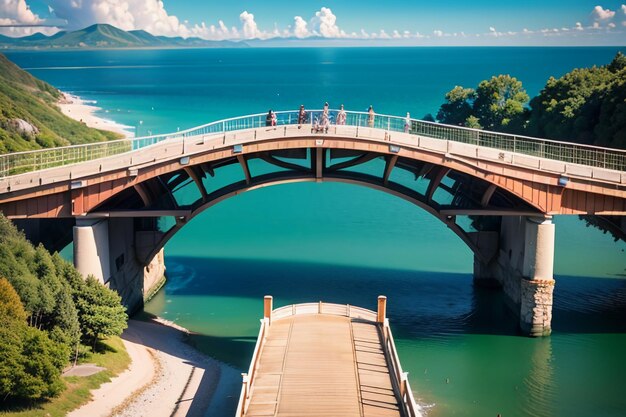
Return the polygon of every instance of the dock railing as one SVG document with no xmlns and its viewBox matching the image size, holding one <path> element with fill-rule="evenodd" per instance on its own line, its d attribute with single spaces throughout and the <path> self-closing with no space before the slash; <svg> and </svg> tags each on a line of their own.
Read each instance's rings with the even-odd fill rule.
<svg viewBox="0 0 626 417">
<path fill-rule="evenodd" d="M 401 402 L 405 408 L 405 412 L 408 417 L 416 417 L 421 415 L 411 389 L 408 377 L 408 372 L 403 372 L 398 354 L 392 332 L 390 327 L 388 318 L 386 318 L 386 297 L 379 295 L 378 302 L 378 315 L 377 320 L 381 325 L 381 329 L 386 355 L 392 376 L 392 380 L 400 396 Z"/>
<path fill-rule="evenodd" d="M 542 158 L 606 169 L 621 171 L 626 170 L 626 150 L 613 149 L 488 131 L 400 117 L 380 114 L 375 115 L 373 119 L 365 112 L 346 111 L 345 125 L 360 127 L 382 129 L 389 132 L 401 132 L 455 142 L 465 143 Z M 63 147 L 11 153 L 0 155 L 0 178 L 103 158 L 137 150 L 167 140 L 179 140 L 184 142 L 191 138 L 223 134 L 234 131 L 266 127 L 266 113 L 260 113 L 221 120 L 178 132 Z M 277 126 L 298 124 L 298 111 L 276 111 Z M 322 120 L 322 110 L 307 111 L 307 124 L 312 128 Z M 329 110 L 329 123 L 336 125 L 338 110 Z"/>
<path fill-rule="evenodd" d="M 281 307 L 273 310 L 273 296 L 264 296 L 264 316 L 262 320 L 257 341 L 251 361 L 248 373 L 242 373 L 242 388 L 235 417 L 243 417 L 247 410 L 250 400 L 252 384 L 256 376 L 259 359 L 266 341 L 267 335 L 272 322 L 292 316 L 304 314 L 320 314 L 335 315 L 369 321 L 378 323 L 383 341 L 383 346 L 390 370 L 390 374 L 395 391 L 399 394 L 400 403 L 406 416 L 411 417 L 421 416 L 418 405 L 415 401 L 408 378 L 408 372 L 403 372 L 389 323 L 386 317 L 386 297 L 379 295 L 377 312 L 347 304 L 346 305 L 322 302 L 294 304 Z"/>
</svg>

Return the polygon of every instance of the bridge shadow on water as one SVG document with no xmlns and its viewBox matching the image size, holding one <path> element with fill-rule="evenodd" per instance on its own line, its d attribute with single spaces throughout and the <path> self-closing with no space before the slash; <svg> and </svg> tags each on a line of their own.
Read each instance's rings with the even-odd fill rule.
<svg viewBox="0 0 626 417">
<path fill-rule="evenodd" d="M 321 300 L 336 303 L 356 305 L 375 310 L 377 296 L 384 293 L 388 298 L 388 315 L 403 363 L 420 381 L 421 369 L 428 369 L 428 376 L 436 386 L 448 376 L 461 380 L 465 371 L 492 381 L 500 381 L 499 368 L 505 366 L 514 376 L 506 380 L 519 385 L 519 377 L 528 388 L 528 399 L 515 404 L 530 415 L 549 415 L 544 412 L 552 409 L 557 393 L 553 387 L 562 370 L 558 365 L 568 369 L 577 365 L 569 359 L 568 344 L 582 342 L 583 346 L 599 345 L 588 352 L 599 364 L 612 350 L 602 341 L 584 342 L 587 333 L 626 333 L 626 279 L 557 276 L 553 316 L 554 338 L 532 339 L 520 336 L 517 317 L 511 310 L 501 290 L 474 287 L 470 273 L 431 272 L 348 266 L 309 262 L 211 258 L 167 257 L 168 284 L 148 309 L 198 331 L 187 340 L 199 350 L 235 368 L 225 367 L 231 375 L 213 395 L 216 406 L 228 411 L 206 415 L 233 415 L 241 382 L 238 372 L 246 372 L 255 346 L 264 294 L 274 295 L 274 306 Z M 207 372 L 201 384 L 201 392 L 211 389 L 214 383 Z M 506 336 L 501 338 L 470 337 L 461 346 L 457 340 L 465 335 Z M 194 398 L 193 410 L 201 410 L 205 403 Z M 458 346 L 464 347 L 462 355 L 454 353 Z M 491 388 L 500 390 L 503 384 L 499 382 Z M 439 389 L 450 389 L 445 381 Z M 464 389 L 475 390 L 471 384 Z M 571 338 L 569 333 L 582 335 Z M 511 353 L 518 359 L 512 362 Z"/>
<path fill-rule="evenodd" d="M 262 312 L 262 297 L 267 294 L 273 294 L 275 307 L 288 304 L 322 300 L 327 302 L 356 305 L 375 310 L 377 296 L 384 293 L 388 298 L 388 315 L 396 338 L 417 339 L 467 334 L 518 335 L 518 320 L 511 310 L 501 290 L 474 287 L 471 273 L 458 273 L 402 270 L 292 261 L 179 257 L 167 257 L 168 283 L 165 288 L 166 294 L 182 300 L 186 296 L 234 299 L 249 299 L 258 303 L 258 310 L 248 312 L 252 326 L 256 327 Z M 553 332 L 558 333 L 626 333 L 626 279 L 556 276 L 553 315 Z M 250 345 L 250 333 L 230 340 L 231 349 L 239 344 Z M 198 337 L 198 344 L 220 345 L 221 338 L 211 340 Z"/>
</svg>

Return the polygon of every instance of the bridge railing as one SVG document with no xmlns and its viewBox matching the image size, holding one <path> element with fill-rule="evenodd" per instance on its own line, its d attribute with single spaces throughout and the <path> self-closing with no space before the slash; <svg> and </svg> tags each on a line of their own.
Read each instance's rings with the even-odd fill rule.
<svg viewBox="0 0 626 417">
<path fill-rule="evenodd" d="M 470 144 L 559 161 L 600 168 L 622 171 L 626 170 L 626 151 L 622 150 L 590 146 L 468 128 L 387 115 L 376 115 L 372 118 L 365 112 L 356 112 L 346 111 L 345 125 L 382 129 L 392 132 L 404 132 L 439 139 Z M 0 178 L 59 166 L 72 164 L 116 155 L 150 146 L 165 140 L 185 140 L 192 137 L 220 134 L 238 130 L 260 128 L 266 126 L 266 113 L 250 115 L 221 120 L 179 132 L 79 145 L 6 154 L 0 156 Z M 278 125 L 292 125 L 298 123 L 298 111 L 280 111 L 276 113 Z M 321 110 L 307 111 L 307 125 L 319 125 L 323 119 Z M 329 124 L 336 125 L 338 110 L 329 110 Z"/>
</svg>

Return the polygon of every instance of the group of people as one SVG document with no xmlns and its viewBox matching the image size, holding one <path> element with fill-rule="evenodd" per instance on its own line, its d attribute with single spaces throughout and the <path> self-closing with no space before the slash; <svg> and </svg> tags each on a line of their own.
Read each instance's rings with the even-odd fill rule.
<svg viewBox="0 0 626 417">
<path fill-rule="evenodd" d="M 312 124 L 312 133 L 327 133 L 330 125 L 329 104 L 325 102 L 322 113 L 319 117 L 314 120 Z M 336 115 L 335 124 L 340 126 L 346 124 L 347 115 L 346 115 L 343 103 Z M 307 123 L 308 115 L 305 109 L 304 105 L 300 105 L 298 116 L 298 122 L 299 128 L 303 125 Z M 276 126 L 277 122 L 277 117 L 275 112 L 270 109 L 266 117 L 266 126 Z M 375 125 L 375 113 L 372 105 L 370 105 L 368 111 L 367 126 L 373 128 Z M 405 119 L 404 132 L 409 134 L 411 127 L 411 123 L 410 114 L 408 111 Z"/>
</svg>

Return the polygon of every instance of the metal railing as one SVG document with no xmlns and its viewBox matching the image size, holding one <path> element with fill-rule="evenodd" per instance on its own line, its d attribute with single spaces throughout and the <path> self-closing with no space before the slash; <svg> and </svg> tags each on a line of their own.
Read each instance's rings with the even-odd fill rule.
<svg viewBox="0 0 626 417">
<path fill-rule="evenodd" d="M 345 125 L 381 129 L 391 132 L 402 132 L 456 142 L 464 143 L 564 162 L 620 171 L 626 170 L 626 151 L 501 133 L 442 124 L 394 116 L 376 114 L 373 118 L 365 112 L 346 111 Z M 266 113 L 262 113 L 221 120 L 179 132 L 104 142 L 6 154 L 0 156 L 0 178 L 65 165 L 98 159 L 136 150 L 167 140 L 180 140 L 184 142 L 187 138 L 217 134 L 266 126 Z M 298 111 L 278 111 L 276 115 L 276 126 L 298 124 Z M 315 130 L 323 128 L 322 110 L 307 111 L 307 123 Z M 330 110 L 328 120 L 329 125 L 336 125 L 338 110 Z"/>
</svg>

